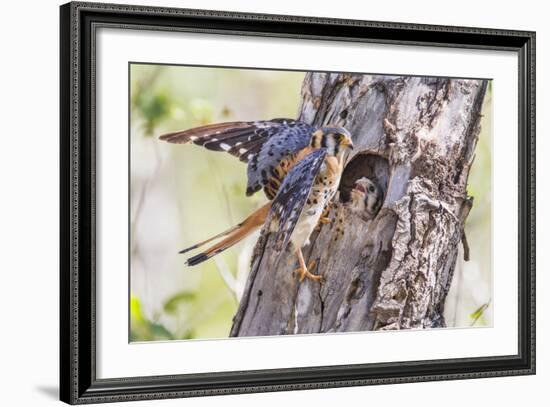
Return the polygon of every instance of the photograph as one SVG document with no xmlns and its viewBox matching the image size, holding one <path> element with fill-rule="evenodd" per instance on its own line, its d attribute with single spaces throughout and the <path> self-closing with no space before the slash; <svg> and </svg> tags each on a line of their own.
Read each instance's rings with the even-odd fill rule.
<svg viewBox="0 0 550 407">
<path fill-rule="evenodd" d="M 128 204 L 129 342 L 223 339 L 237 337 L 318 334 L 328 335 L 357 332 L 438 329 L 481 329 L 493 326 L 493 149 L 492 112 L 493 82 L 490 78 L 442 77 L 384 73 L 330 72 L 129 62 L 129 189 Z"/>
</svg>

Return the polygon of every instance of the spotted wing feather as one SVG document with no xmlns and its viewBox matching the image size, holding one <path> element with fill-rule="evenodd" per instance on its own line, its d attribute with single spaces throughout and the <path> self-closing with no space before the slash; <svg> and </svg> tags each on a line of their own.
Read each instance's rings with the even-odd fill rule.
<svg viewBox="0 0 550 407">
<path fill-rule="evenodd" d="M 259 190 L 268 183 L 270 175 L 282 159 L 296 153 L 310 144 L 311 135 L 315 129 L 306 123 L 290 119 L 273 119 L 268 121 L 238 122 L 228 122 L 208 125 L 162 135 L 159 139 L 172 143 L 184 144 L 193 143 L 214 151 L 225 151 L 237 157 L 243 162 L 248 163 L 247 173 L 248 179 L 246 195 L 251 195 Z"/>
<path fill-rule="evenodd" d="M 268 184 L 270 176 L 274 173 L 275 169 L 282 160 L 296 154 L 310 144 L 312 134 L 315 130 L 315 128 L 303 122 L 282 120 L 277 128 L 267 130 L 270 134 L 260 148 L 251 155 L 248 163 L 247 174 L 248 176 L 247 195 L 251 195 Z"/>
<path fill-rule="evenodd" d="M 286 247 L 294 230 L 314 183 L 316 177 L 320 170 L 327 153 L 325 149 L 320 149 L 312 152 L 292 168 L 285 178 L 274 200 L 268 218 L 267 223 L 272 229 L 277 228 L 277 235 L 275 244 L 276 250 L 283 251 Z"/>
<path fill-rule="evenodd" d="M 262 129 L 277 125 L 277 123 L 269 121 L 243 122 L 229 122 L 206 125 L 182 131 L 175 132 L 162 135 L 160 139 L 167 142 L 181 144 L 191 143 L 202 146 L 210 150 L 228 152 L 245 162 L 248 162 L 248 154 L 250 149 L 263 144 L 270 134 L 258 131 Z"/>
</svg>

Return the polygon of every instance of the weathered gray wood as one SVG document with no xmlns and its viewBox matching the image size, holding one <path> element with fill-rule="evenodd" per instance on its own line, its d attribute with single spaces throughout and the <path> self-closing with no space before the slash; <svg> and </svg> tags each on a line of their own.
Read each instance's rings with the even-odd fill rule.
<svg viewBox="0 0 550 407">
<path fill-rule="evenodd" d="M 317 265 L 313 272 L 324 276 L 324 284 L 307 280 L 300 284 L 295 273 L 296 258 L 290 250 L 277 265 L 271 237 L 263 231 L 255 249 L 246 288 L 233 324 L 230 336 L 268 335 L 432 327 L 445 326 L 443 310 L 458 255 L 458 246 L 463 239 L 464 223 L 472 204 L 466 193 L 466 184 L 479 132 L 479 118 L 487 83 L 480 80 L 313 73 L 306 75 L 302 90 L 301 120 L 318 125 L 329 124 L 343 125 L 353 134 L 355 148 L 347 163 L 334 212 L 342 211 L 346 214 L 341 235 L 336 225 L 326 225 L 311 237 L 311 245 L 304 250 L 305 259 L 316 259 Z M 374 220 L 366 220 L 350 212 L 344 203 L 355 180 L 363 175 L 375 179 L 385 193 L 384 205 Z"/>
</svg>

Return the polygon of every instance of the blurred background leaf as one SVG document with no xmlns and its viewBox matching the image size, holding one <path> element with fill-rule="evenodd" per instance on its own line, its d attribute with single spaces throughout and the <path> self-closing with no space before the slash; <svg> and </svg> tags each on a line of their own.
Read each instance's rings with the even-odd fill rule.
<svg viewBox="0 0 550 407">
<path fill-rule="evenodd" d="M 177 312 L 179 304 L 185 304 L 190 302 L 195 299 L 195 294 L 188 292 L 178 292 L 166 301 L 163 308 L 166 313 L 172 314 Z"/>
</svg>

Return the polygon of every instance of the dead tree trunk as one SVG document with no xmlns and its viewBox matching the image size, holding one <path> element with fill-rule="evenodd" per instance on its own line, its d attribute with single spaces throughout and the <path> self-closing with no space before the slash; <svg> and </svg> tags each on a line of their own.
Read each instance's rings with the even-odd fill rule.
<svg viewBox="0 0 550 407">
<path fill-rule="evenodd" d="M 353 134 L 355 149 L 348 159 L 340 187 L 336 208 L 346 213 L 343 234 L 339 234 L 335 225 L 325 225 L 311 237 L 311 245 L 304 250 L 305 258 L 317 260 L 314 273 L 323 275 L 325 283 L 309 281 L 299 282 L 295 273 L 296 259 L 291 250 L 275 269 L 276 254 L 272 248 L 272 237 L 264 231 L 256 245 L 246 288 L 233 322 L 231 336 L 271 335 L 435 327 L 445 326 L 443 310 L 457 260 L 459 243 L 464 242 L 465 258 L 468 252 L 463 228 L 473 201 L 466 194 L 466 185 L 479 131 L 479 119 L 487 82 L 479 80 L 313 73 L 307 75 L 303 85 L 300 119 L 316 125 L 333 124 L 343 125 Z M 384 204 L 375 219 L 367 221 L 348 211 L 345 204 L 355 180 L 363 176 L 373 179 L 384 190 Z"/>
</svg>

